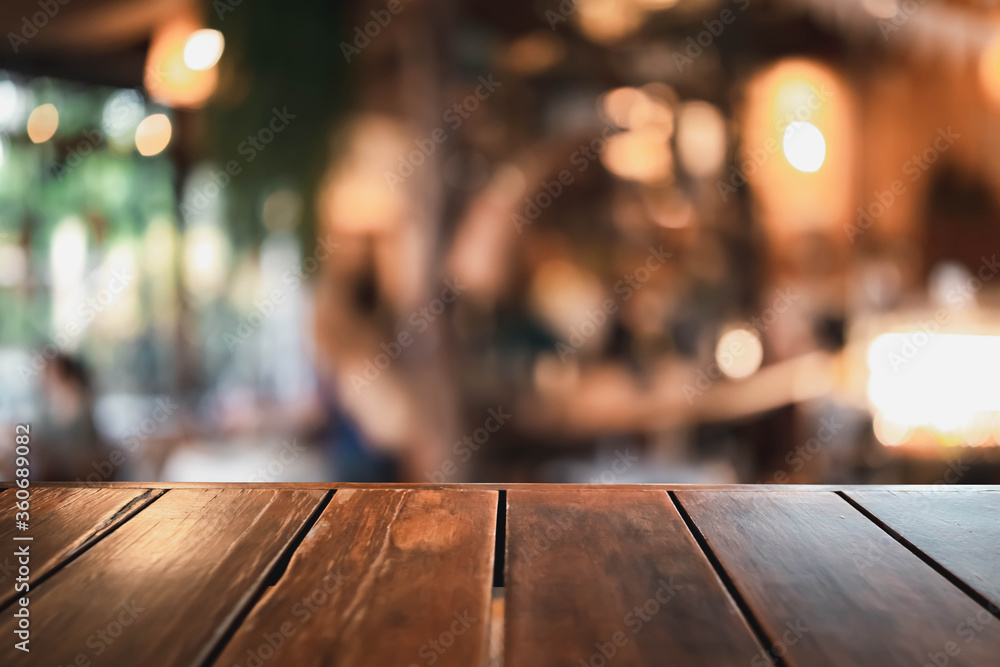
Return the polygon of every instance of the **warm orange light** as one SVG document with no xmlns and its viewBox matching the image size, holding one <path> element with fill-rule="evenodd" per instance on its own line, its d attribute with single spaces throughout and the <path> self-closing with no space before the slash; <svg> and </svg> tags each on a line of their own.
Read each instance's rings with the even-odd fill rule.
<svg viewBox="0 0 1000 667">
<path fill-rule="evenodd" d="M 165 26 L 154 33 L 148 54 L 144 79 L 146 88 L 155 101 L 174 107 L 196 108 L 201 106 L 215 90 L 219 73 L 215 65 L 203 70 L 192 69 L 185 61 L 185 50 L 191 37 L 198 31 L 199 26 L 189 20 L 179 20 Z M 203 51 L 199 48 L 196 58 L 190 58 L 197 65 L 204 64 Z"/>
<path fill-rule="evenodd" d="M 368 233 L 388 231 L 403 219 L 406 208 L 405 188 L 410 185 L 409 178 L 420 179 L 419 172 L 427 156 L 417 149 L 396 121 L 385 117 L 372 115 L 361 117 L 351 125 L 349 148 L 323 181 L 319 195 L 319 207 L 325 223 L 342 233 Z"/>
<path fill-rule="evenodd" d="M 669 148 L 669 135 L 659 127 L 650 126 L 638 130 L 625 132 L 611 137 L 607 143 L 607 149 L 602 155 L 602 162 L 613 173 L 621 178 L 646 183 L 656 183 L 667 182 L 671 179 L 673 166 L 672 155 Z"/>
<path fill-rule="evenodd" d="M 643 198 L 647 214 L 655 222 L 662 227 L 675 229 L 687 227 L 691 224 L 694 213 L 693 205 L 678 188 L 672 186 L 664 189 L 646 189 Z"/>
<path fill-rule="evenodd" d="M 27 132 L 31 141 L 35 143 L 42 143 L 47 141 L 53 137 L 58 127 L 59 121 L 59 115 L 56 107 L 52 104 L 44 104 L 35 108 L 31 113 L 27 122 Z"/>
<path fill-rule="evenodd" d="M 980 56 L 978 72 L 980 83 L 987 98 L 995 105 L 1000 106 L 1000 34 L 996 34 L 990 41 Z"/>
<path fill-rule="evenodd" d="M 710 103 L 699 101 L 686 103 L 681 109 L 678 121 L 677 147 L 679 159 L 687 171 L 697 177 L 706 177 L 714 175 L 722 167 L 726 154 L 726 142 L 727 138 L 726 123 L 720 111 Z"/>
<path fill-rule="evenodd" d="M 804 232 L 837 231 L 850 220 L 853 177 L 853 105 L 850 92 L 839 75 L 824 65 L 804 59 L 782 60 L 754 78 L 748 87 L 746 111 L 743 118 L 742 144 L 734 162 L 720 177 L 717 186 L 722 197 L 727 199 L 748 182 L 761 208 L 761 217 L 768 234 L 777 239 L 790 238 Z"/>
<path fill-rule="evenodd" d="M 615 42 L 635 32 L 643 23 L 645 16 L 645 11 L 633 2 L 621 2 L 621 0 L 589 0 L 576 4 L 576 18 L 580 28 L 587 38 L 595 42 L 606 44 Z"/>
<path fill-rule="evenodd" d="M 878 412 L 875 416 L 873 422 L 873 429 L 877 439 L 884 445 L 889 446 L 897 446 L 906 443 L 913 435 L 914 429 L 906 423 L 887 416 L 882 412 Z"/>
<path fill-rule="evenodd" d="M 141 155 L 148 156 L 156 155 L 165 149 L 170 141 L 172 133 L 171 123 L 165 114 L 154 114 L 141 121 L 136 129 L 135 138 L 136 147 Z"/>
<path fill-rule="evenodd" d="M 608 92 L 603 99 L 603 109 L 606 116 L 619 127 L 636 130 L 653 124 L 665 131 L 668 135 L 672 134 L 674 121 L 672 108 L 664 101 L 653 97 L 641 90 L 630 87 L 623 87 Z"/>
<path fill-rule="evenodd" d="M 545 71 L 559 62 L 564 58 L 566 50 L 564 43 L 552 34 L 545 32 L 535 32 L 518 39 L 508 46 L 503 57 L 503 64 L 508 68 L 516 72 L 527 75 L 532 75 Z"/>
<path fill-rule="evenodd" d="M 588 314 L 595 312 L 603 312 L 604 290 L 598 278 L 590 272 L 565 259 L 555 258 L 544 261 L 537 269 L 532 279 L 529 294 L 529 299 L 532 309 L 553 332 L 565 336 L 572 336 L 582 325 L 587 331 L 581 335 L 592 343 L 603 339 L 607 332 L 603 327 L 597 327 Z"/>
</svg>

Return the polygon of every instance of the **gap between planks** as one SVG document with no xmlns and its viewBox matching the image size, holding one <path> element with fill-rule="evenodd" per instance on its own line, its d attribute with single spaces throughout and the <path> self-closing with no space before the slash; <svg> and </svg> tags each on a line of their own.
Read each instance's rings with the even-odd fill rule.
<svg viewBox="0 0 1000 667">
<path fill-rule="evenodd" d="M 766 631 L 736 587 L 731 577 L 673 490 L 666 492 L 687 528 L 718 577 L 726 591 L 738 609 L 760 645 L 763 654 L 777 667 L 788 667 L 783 659 L 774 655 L 771 649 L 775 644 L 776 640 L 769 637 Z"/>
<path fill-rule="evenodd" d="M 982 607 L 995 618 L 1000 620 L 1000 609 L 995 604 L 914 544 L 854 499 L 841 490 L 833 492 L 840 497 L 898 543 L 909 551 Z"/>
<path fill-rule="evenodd" d="M 149 488 L 143 493 L 137 496 L 124 505 L 102 524 L 94 529 L 91 534 L 77 548 L 70 552 L 59 562 L 36 578 L 31 584 L 32 591 L 36 589 L 101 541 L 112 534 L 154 502 L 168 493 L 170 489 Z M 0 600 L 0 611 L 4 610 L 14 602 L 19 596 L 15 594 L 4 600 Z"/>
<path fill-rule="evenodd" d="M 216 662 L 226 646 L 269 588 L 278 584 L 285 573 L 295 553 L 317 521 L 332 500 L 336 490 L 331 490 L 326 492 L 314 510 L 276 561 L 260 585 L 242 608 L 238 610 L 217 641 L 211 648 L 201 663 L 202 667 L 209 667 Z"/>
</svg>

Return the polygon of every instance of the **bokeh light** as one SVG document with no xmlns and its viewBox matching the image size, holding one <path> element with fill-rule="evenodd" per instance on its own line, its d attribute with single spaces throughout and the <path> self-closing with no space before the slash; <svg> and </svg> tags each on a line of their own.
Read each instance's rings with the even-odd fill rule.
<svg viewBox="0 0 1000 667">
<path fill-rule="evenodd" d="M 715 353 L 715 360 L 719 367 L 726 376 L 732 379 L 742 379 L 751 376 L 760 368 L 763 358 L 763 348 L 759 337 L 753 332 L 745 328 L 734 328 L 723 334 L 718 341 Z"/>
<path fill-rule="evenodd" d="M 154 114 L 141 121 L 136 129 L 135 138 L 136 147 L 142 156 L 153 156 L 163 151 L 169 143 L 172 135 L 172 126 L 167 116 L 163 114 Z"/>
<path fill-rule="evenodd" d="M 195 108 L 202 106 L 215 90 L 218 82 L 218 68 L 212 67 L 202 70 L 192 69 L 185 61 L 185 51 L 188 43 L 188 39 L 198 27 L 189 20 L 179 20 L 163 26 L 154 33 L 147 56 L 144 78 L 145 86 L 153 100 L 172 107 Z"/>
<path fill-rule="evenodd" d="M 198 71 L 209 69 L 219 61 L 224 49 L 224 38 L 221 32 L 211 29 L 202 29 L 194 32 L 189 36 L 185 44 L 183 54 L 184 62 L 190 69 Z"/>
<path fill-rule="evenodd" d="M 59 112 L 53 104 L 49 103 L 36 107 L 31 113 L 28 119 L 27 126 L 27 132 L 32 142 L 37 143 L 42 143 L 47 141 L 52 138 L 57 130 L 59 123 Z"/>
<path fill-rule="evenodd" d="M 783 148 L 785 156 L 791 165 L 800 171 L 810 173 L 819 170 L 825 160 L 826 152 L 826 142 L 821 132 L 816 126 L 804 121 L 796 121 L 789 124 L 785 131 L 783 139 Z"/>
<path fill-rule="evenodd" d="M 726 154 L 726 124 L 721 112 L 713 105 L 699 100 L 683 105 L 679 113 L 677 137 L 676 141 L 679 160 L 687 171 L 697 177 L 708 177 L 718 172 L 724 162 Z"/>
</svg>

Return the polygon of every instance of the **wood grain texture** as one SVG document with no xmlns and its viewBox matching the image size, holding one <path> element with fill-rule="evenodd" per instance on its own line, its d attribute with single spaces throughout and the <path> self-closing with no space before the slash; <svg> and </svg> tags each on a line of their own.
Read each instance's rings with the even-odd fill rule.
<svg viewBox="0 0 1000 667">
<path fill-rule="evenodd" d="M 340 490 L 336 494 L 296 552 L 281 580 L 263 596 L 214 664 L 222 666 L 245 665 L 270 653 L 269 665 L 360 667 L 408 666 L 481 667 L 487 656 L 497 493 L 485 491 L 388 490 Z"/>
<path fill-rule="evenodd" d="M 760 649 L 748 626 L 664 491 L 624 491 L 613 493 L 594 491 L 508 491 L 505 650 L 506 664 L 518 667 L 577 667 L 589 664 L 632 666 L 659 665 L 746 665 Z"/>
<path fill-rule="evenodd" d="M 195 665 L 204 659 L 238 611 L 264 583 L 265 576 L 322 499 L 322 492 L 229 489 L 225 490 L 171 490 L 66 566 L 30 595 L 33 638 L 30 656 L 14 649 L 9 639 L 0 646 L 0 665 L 69 665 L 73 664 L 167 666 Z M 13 617 L 7 613 L 0 622 L 0 632 L 7 638 L 13 637 Z"/>
<path fill-rule="evenodd" d="M 1000 624 L 970 598 L 834 493 L 731 493 L 710 491 L 683 491 L 676 494 L 774 644 L 770 648 L 789 665 L 820 666 L 951 665 L 982 666 L 995 664 L 1000 651 Z M 760 655 L 755 665 L 767 664 Z"/>
<path fill-rule="evenodd" d="M 934 493 L 915 491 L 850 491 L 847 495 L 917 549 L 932 559 L 1000 609 L 1000 492 L 978 492 Z"/>
<path fill-rule="evenodd" d="M 25 531 L 16 530 L 15 489 L 10 489 L 0 494 L 0 545 L 14 545 L 13 536 L 30 536 L 31 578 L 36 581 L 45 576 L 55 567 L 88 547 L 164 492 L 163 490 L 70 488 L 51 487 L 30 490 L 29 507 L 29 529 Z M 0 594 L 0 609 L 15 599 L 14 576 L 5 577 Z M 3 556 L 4 573 L 12 564 L 14 547 L 10 547 Z"/>
</svg>

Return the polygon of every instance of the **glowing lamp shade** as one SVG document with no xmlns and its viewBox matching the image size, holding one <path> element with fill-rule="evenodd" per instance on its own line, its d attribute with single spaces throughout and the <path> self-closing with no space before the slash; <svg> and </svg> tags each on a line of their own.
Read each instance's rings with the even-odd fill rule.
<svg viewBox="0 0 1000 667">
<path fill-rule="evenodd" d="M 192 70 L 200 71 L 209 69 L 219 61 L 224 49 L 224 37 L 219 31 L 210 29 L 202 29 L 196 31 L 189 36 L 185 44 L 183 54 L 184 63 Z"/>
<path fill-rule="evenodd" d="M 53 137 L 58 127 L 59 121 L 59 115 L 56 107 L 52 104 L 44 104 L 35 108 L 31 113 L 28 119 L 27 126 L 27 132 L 30 139 L 33 143 L 42 143 L 47 141 Z"/>
<path fill-rule="evenodd" d="M 172 135 L 172 127 L 169 119 L 163 114 L 154 114 L 142 120 L 136 128 L 135 139 L 136 146 L 140 154 L 144 156 L 153 156 L 164 150 L 169 143 Z"/>
<path fill-rule="evenodd" d="M 786 128 L 783 139 L 783 150 L 786 158 L 793 167 L 803 172 L 810 173 L 818 171 L 825 159 L 826 153 L 826 143 L 822 133 L 818 128 L 810 123 L 802 121 L 796 121 L 789 124 Z"/>
</svg>

